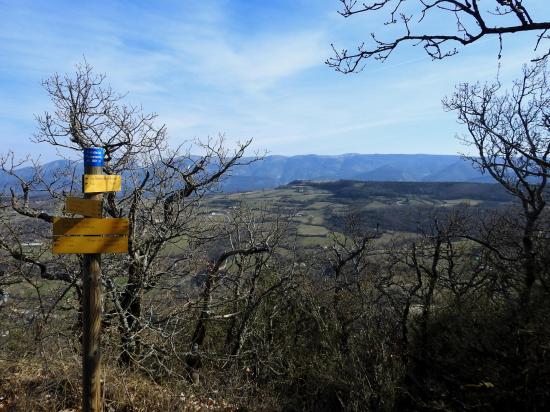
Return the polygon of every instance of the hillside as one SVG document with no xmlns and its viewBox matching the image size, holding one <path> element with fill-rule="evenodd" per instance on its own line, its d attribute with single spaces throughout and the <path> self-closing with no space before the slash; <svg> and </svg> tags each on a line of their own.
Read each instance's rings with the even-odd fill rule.
<svg viewBox="0 0 550 412">
<path fill-rule="evenodd" d="M 419 224 L 428 219 L 437 209 L 444 208 L 473 207 L 479 210 L 491 210 L 510 203 L 513 198 L 497 184 L 474 183 L 408 182 L 366 182 L 350 180 L 318 181 L 297 181 L 272 189 L 268 189 L 239 193 L 214 195 L 207 200 L 210 215 L 223 216 L 231 209 L 243 204 L 254 210 L 277 210 L 292 214 L 300 244 L 305 247 L 313 247 L 326 244 L 328 232 L 342 232 L 348 230 L 349 218 L 353 217 L 355 224 L 372 230 L 378 228 L 387 233 L 415 232 Z"/>
</svg>

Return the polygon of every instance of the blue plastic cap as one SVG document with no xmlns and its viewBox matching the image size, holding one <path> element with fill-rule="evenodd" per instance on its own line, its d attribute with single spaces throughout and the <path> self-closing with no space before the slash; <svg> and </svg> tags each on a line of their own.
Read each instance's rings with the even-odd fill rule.
<svg viewBox="0 0 550 412">
<path fill-rule="evenodd" d="M 84 148 L 84 167 L 100 167 L 104 166 L 105 149 L 101 148 Z"/>
</svg>

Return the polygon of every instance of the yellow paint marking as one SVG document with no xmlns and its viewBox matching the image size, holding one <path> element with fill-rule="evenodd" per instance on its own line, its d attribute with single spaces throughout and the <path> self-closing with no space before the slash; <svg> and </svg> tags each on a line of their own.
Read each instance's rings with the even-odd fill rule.
<svg viewBox="0 0 550 412">
<path fill-rule="evenodd" d="M 116 192 L 121 190 L 121 175 L 83 175 L 83 193 L 88 193 Z"/>
</svg>

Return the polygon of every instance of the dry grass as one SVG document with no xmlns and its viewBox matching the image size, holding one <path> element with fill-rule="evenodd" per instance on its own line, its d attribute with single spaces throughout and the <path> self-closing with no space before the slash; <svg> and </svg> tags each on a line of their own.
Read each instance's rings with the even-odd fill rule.
<svg viewBox="0 0 550 412">
<path fill-rule="evenodd" d="M 76 357 L 72 359 L 44 362 L 37 359 L 26 359 L 14 361 L 0 359 L 0 411 L 79 411 L 81 399 L 80 376 L 80 360 Z M 184 382 L 166 382 L 160 385 L 153 382 L 142 375 L 115 367 L 109 366 L 103 370 L 103 382 L 104 412 L 131 411 L 237 411 L 238 407 L 222 399 L 208 396 L 203 388 L 195 388 Z"/>
</svg>

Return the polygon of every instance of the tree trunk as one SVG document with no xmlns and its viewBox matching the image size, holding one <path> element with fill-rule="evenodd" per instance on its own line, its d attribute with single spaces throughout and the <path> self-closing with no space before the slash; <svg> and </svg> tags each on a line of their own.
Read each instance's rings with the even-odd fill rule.
<svg viewBox="0 0 550 412">
<path fill-rule="evenodd" d="M 533 236 L 535 221 L 534 217 L 528 216 L 522 239 L 523 253 L 523 271 L 524 279 L 523 288 L 520 294 L 519 308 L 520 322 L 524 324 L 529 321 L 529 306 L 530 304 L 532 287 L 536 279 L 536 256 L 533 243 Z"/>
<path fill-rule="evenodd" d="M 129 278 L 123 294 L 122 301 L 123 317 L 124 315 L 126 324 L 120 327 L 122 349 L 119 358 L 120 365 L 129 366 L 139 363 L 141 349 L 139 333 L 142 305 L 142 280 L 139 275 L 140 271 L 135 265 L 131 265 L 129 269 Z"/>
<path fill-rule="evenodd" d="M 203 344 L 206 334 L 206 324 L 209 318 L 210 306 L 212 298 L 212 293 L 214 282 L 214 273 L 208 271 L 202 298 L 202 305 L 200 314 L 193 334 L 192 341 L 192 345 L 196 344 L 200 346 Z"/>
</svg>

